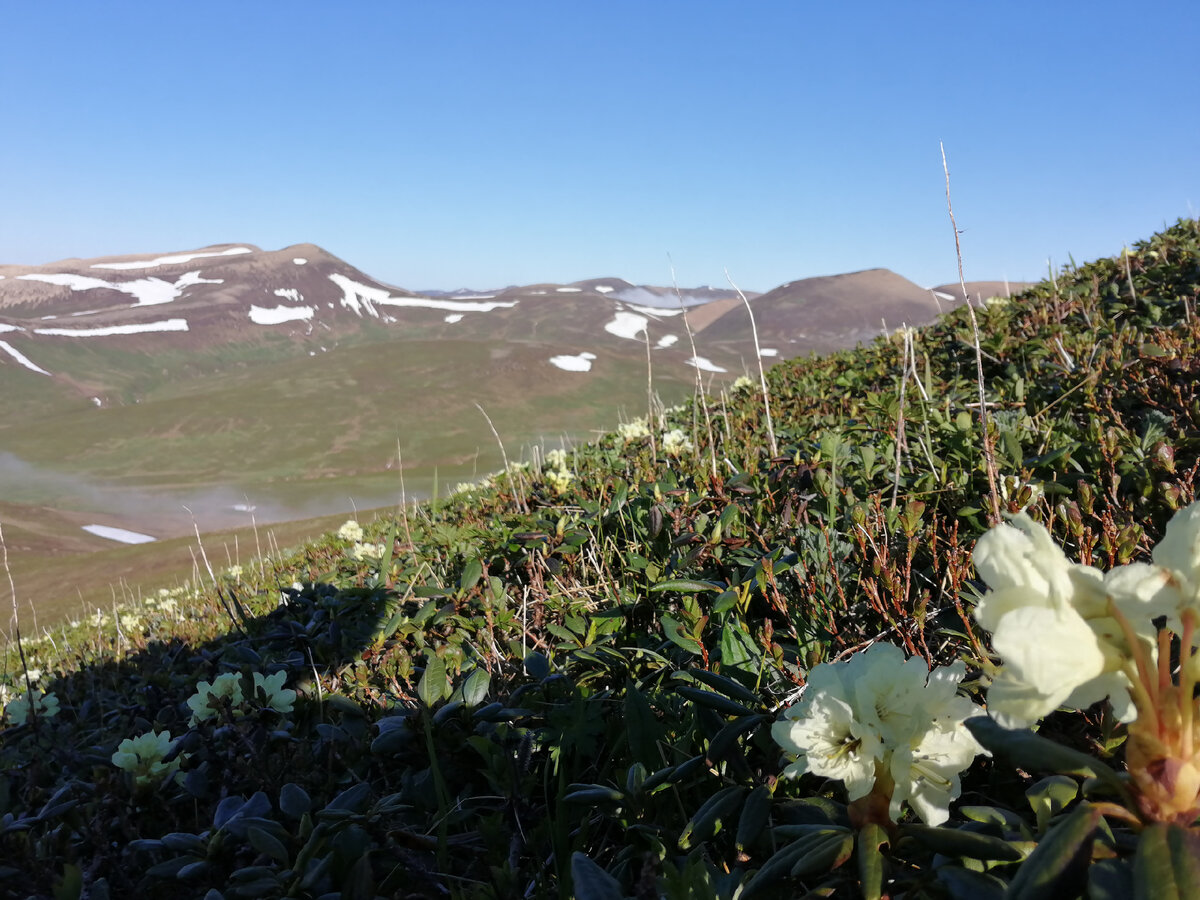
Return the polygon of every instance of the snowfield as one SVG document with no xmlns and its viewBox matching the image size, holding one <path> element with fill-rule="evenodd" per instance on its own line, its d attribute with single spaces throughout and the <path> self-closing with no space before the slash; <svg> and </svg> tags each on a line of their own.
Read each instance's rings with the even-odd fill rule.
<svg viewBox="0 0 1200 900">
<path fill-rule="evenodd" d="M 170 319 L 153 322 L 127 325 L 78 329 L 52 328 L 34 329 L 35 334 L 77 337 L 85 337 L 154 332 L 185 332 L 189 330 L 187 319 Z"/>
<path fill-rule="evenodd" d="M 706 358 L 698 356 L 695 356 L 686 360 L 687 365 L 692 365 L 701 370 L 716 373 L 722 373 L 727 372 L 727 369 L 716 365 Z"/>
<path fill-rule="evenodd" d="M 485 312 L 500 308 L 510 308 L 516 305 L 518 301 L 504 302 L 481 302 L 440 300 L 424 297 L 393 297 L 386 290 L 363 285 L 339 273 L 334 273 L 327 276 L 343 290 L 342 305 L 361 316 L 365 313 L 376 318 L 381 317 L 375 305 L 411 308 L 423 308 L 441 310 L 449 312 Z"/>
<path fill-rule="evenodd" d="M 7 353 L 20 364 L 26 368 L 40 374 L 49 376 L 52 374 L 36 365 L 19 351 L 4 341 L 0 341 L 0 349 Z"/>
<path fill-rule="evenodd" d="M 82 525 L 82 530 L 103 538 L 127 544 L 139 544 L 153 542 L 157 539 L 148 535 L 110 526 L 98 525 Z"/>
<path fill-rule="evenodd" d="M 157 267 L 163 265 L 171 265 L 190 261 L 194 259 L 203 258 L 219 257 L 244 254 L 253 252 L 250 248 L 236 247 L 222 251 L 210 252 L 201 252 L 163 256 L 151 260 L 92 264 L 92 268 L 120 270 Z"/>
<path fill-rule="evenodd" d="M 266 325 L 282 324 L 290 321 L 305 320 L 311 319 L 314 313 L 314 308 L 309 306 L 299 307 L 279 306 L 272 308 L 266 308 L 252 305 L 249 312 L 249 317 L 255 324 Z"/>
<path fill-rule="evenodd" d="M 146 278 L 123 282 L 112 282 L 90 277 L 67 273 L 28 274 L 17 276 L 18 279 L 64 286 L 76 291 L 99 289 L 108 289 L 132 295 L 135 299 L 134 306 L 145 306 L 165 304 L 177 299 L 187 287 L 203 283 L 222 283 L 222 280 L 202 279 L 198 270 L 183 275 L 173 283 L 157 278 Z"/>
<path fill-rule="evenodd" d="M 550 358 L 549 363 L 565 371 L 576 372 L 586 372 L 591 370 L 592 362 L 597 357 L 591 353 L 586 352 L 576 355 L 559 355 Z"/>
<path fill-rule="evenodd" d="M 605 331 L 622 338 L 637 340 L 639 334 L 645 333 L 649 320 L 644 316 L 625 311 L 618 311 L 613 319 L 604 325 Z"/>
</svg>

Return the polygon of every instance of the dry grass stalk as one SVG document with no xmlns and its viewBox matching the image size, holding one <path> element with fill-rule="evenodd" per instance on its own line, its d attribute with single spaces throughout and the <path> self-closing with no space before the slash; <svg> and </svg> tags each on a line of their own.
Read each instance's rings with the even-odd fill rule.
<svg viewBox="0 0 1200 900">
<path fill-rule="evenodd" d="M 718 469 L 715 451 L 715 443 L 711 420 L 705 396 L 697 349 L 688 318 L 686 306 L 677 282 L 675 269 L 668 254 L 668 259 L 671 275 L 672 285 L 679 303 L 684 327 L 688 337 L 692 353 L 691 359 L 696 377 L 695 402 L 703 411 L 708 439 L 711 472 L 714 483 L 718 476 Z"/>
<path fill-rule="evenodd" d="M 744 293 L 740 289 L 732 280 L 726 268 L 725 273 L 727 280 L 743 302 L 750 320 L 762 393 L 771 454 L 772 458 L 778 456 L 778 447 L 774 431 L 768 388 L 765 378 L 765 372 L 762 362 L 762 354 L 754 315 L 750 304 Z"/>
<path fill-rule="evenodd" d="M 989 487 L 991 510 L 990 523 L 994 525 L 1001 521 L 998 491 L 997 487 L 995 458 L 989 426 L 982 361 L 982 356 L 977 319 L 966 288 L 962 261 L 960 235 L 952 208 L 949 173 L 943 144 L 939 142 L 944 170 L 948 211 L 954 233 L 958 271 L 962 292 L 965 299 L 972 328 L 976 362 L 976 369 L 979 400 L 979 411 L 984 458 Z"/>
<path fill-rule="evenodd" d="M 510 466 L 506 451 L 502 441 L 490 417 L 479 403 L 475 402 L 477 408 L 485 418 L 499 446 L 504 464 L 505 471 L 511 479 L 517 498 L 519 508 L 523 513 L 528 514 L 528 508 L 518 472 Z"/>
</svg>

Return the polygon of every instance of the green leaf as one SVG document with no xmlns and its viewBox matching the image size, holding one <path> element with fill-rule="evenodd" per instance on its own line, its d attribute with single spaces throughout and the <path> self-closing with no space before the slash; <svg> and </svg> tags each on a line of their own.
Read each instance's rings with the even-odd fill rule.
<svg viewBox="0 0 1200 900">
<path fill-rule="evenodd" d="M 1042 737 L 1027 729 L 1013 730 L 1005 729 L 987 716 L 973 716 L 966 719 L 965 724 L 979 743 L 989 750 L 1002 755 L 1023 768 L 1065 774 L 1093 775 L 1107 784 L 1123 797 L 1127 795 L 1127 789 L 1115 771 L 1089 756 Z"/>
<path fill-rule="evenodd" d="M 246 838 L 254 849 L 274 859 L 286 867 L 289 859 L 289 854 L 282 842 L 262 829 L 254 826 L 249 826 L 246 831 Z"/>
<path fill-rule="evenodd" d="M 619 882 L 610 874 L 584 854 L 577 851 L 571 855 L 571 873 L 574 889 L 574 895 L 577 900 L 624 900 Z"/>
<path fill-rule="evenodd" d="M 1133 880 L 1135 900 L 1200 900 L 1200 834 L 1177 825 L 1158 823 L 1144 829 L 1139 840 L 1134 860 Z"/>
<path fill-rule="evenodd" d="M 1107 859 L 1095 862 L 1089 867 L 1087 895 L 1090 900 L 1127 900 L 1135 895 L 1133 868 L 1129 860 L 1119 859 Z"/>
<path fill-rule="evenodd" d="M 732 620 L 726 622 L 722 629 L 720 638 L 721 668 L 726 671 L 740 671 L 752 677 L 759 671 L 762 651 L 740 621 Z"/>
<path fill-rule="evenodd" d="M 460 590 L 465 591 L 470 590 L 479 582 L 483 575 L 483 568 L 481 562 L 477 559 L 471 559 L 466 564 L 460 576 L 459 582 Z"/>
<path fill-rule="evenodd" d="M 1055 900 L 1078 895 L 1085 879 L 1095 833 L 1102 816 L 1100 810 L 1086 803 L 1081 803 L 1070 815 L 1060 821 L 1051 829 L 1021 866 L 1010 885 L 1008 896 L 1012 900 Z"/>
<path fill-rule="evenodd" d="M 809 855 L 835 839 L 840 838 L 853 843 L 854 837 L 852 832 L 843 828 L 822 828 L 803 837 L 783 847 L 767 860 L 763 865 L 749 880 L 739 896 L 739 900 L 744 900 L 772 887 L 790 875 L 794 866 L 798 863 L 807 863 Z"/>
<path fill-rule="evenodd" d="M 289 783 L 280 788 L 279 807 L 286 816 L 298 819 L 305 813 L 311 811 L 311 799 L 306 791 L 299 784 Z"/>
<path fill-rule="evenodd" d="M 747 797 L 740 816 L 735 839 L 737 850 L 743 851 L 757 840 L 768 822 L 771 810 L 772 798 L 770 788 L 764 784 L 754 788 Z"/>
<path fill-rule="evenodd" d="M 486 698 L 490 684 L 491 674 L 484 669 L 476 668 L 462 684 L 462 695 L 464 703 L 468 708 L 478 706 Z"/>
<path fill-rule="evenodd" d="M 652 592 L 674 591 L 682 593 L 720 592 L 725 590 L 725 585 L 713 582 L 684 579 L 676 579 L 657 583 L 648 589 Z"/>
<path fill-rule="evenodd" d="M 677 672 L 672 676 L 675 680 L 680 680 L 688 676 L 702 683 L 711 689 L 739 701 L 757 706 L 762 703 L 762 698 L 757 694 L 734 679 L 721 674 L 698 668 L 690 668 L 683 672 Z"/>
<path fill-rule="evenodd" d="M 1044 832 L 1051 818 L 1058 814 L 1078 796 L 1079 786 L 1075 780 L 1063 775 L 1050 775 L 1031 786 L 1024 792 L 1037 819 L 1037 829 L 1039 833 Z"/>
<path fill-rule="evenodd" d="M 443 658 L 431 653 L 417 688 L 418 696 L 427 706 L 431 707 L 446 695 L 448 686 L 446 666 Z"/>
<path fill-rule="evenodd" d="M 1016 861 L 1021 859 L 1023 855 L 1021 851 L 1008 842 L 996 837 L 956 828 L 934 827 L 913 823 L 901 827 L 901 834 L 912 837 L 931 850 L 949 856 L 985 860 Z"/>
<path fill-rule="evenodd" d="M 740 717 L 728 723 L 710 741 L 706 756 L 709 764 L 714 766 L 726 758 L 736 745 L 739 738 L 771 719 L 769 716 L 760 714 Z"/>
<path fill-rule="evenodd" d="M 632 680 L 627 681 L 623 705 L 627 739 L 633 759 L 650 768 L 659 763 L 658 741 L 662 734 L 662 729 L 645 694 Z"/>
<path fill-rule="evenodd" d="M 686 850 L 696 844 L 709 840 L 722 828 L 725 818 L 732 816 L 733 812 L 739 808 L 747 789 L 739 784 L 723 788 L 715 793 L 696 811 L 688 822 L 679 838 L 679 846 Z"/>
<path fill-rule="evenodd" d="M 703 655 L 703 647 L 695 638 L 691 636 L 679 621 L 668 615 L 662 615 L 661 620 L 664 636 L 673 643 L 690 653 L 698 655 Z"/>
<path fill-rule="evenodd" d="M 710 691 L 683 685 L 675 686 L 676 692 L 690 701 L 730 716 L 747 716 L 754 715 L 755 711 L 720 694 Z"/>
</svg>

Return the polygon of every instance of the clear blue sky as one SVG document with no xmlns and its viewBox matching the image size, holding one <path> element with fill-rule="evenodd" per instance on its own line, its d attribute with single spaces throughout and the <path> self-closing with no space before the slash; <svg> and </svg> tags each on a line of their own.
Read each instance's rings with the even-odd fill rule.
<svg viewBox="0 0 1200 900">
<path fill-rule="evenodd" d="M 270 250 L 301 241 L 316 242 L 377 278 L 410 288 L 488 287 L 609 275 L 646 283 L 669 283 L 668 253 L 683 285 L 723 284 L 725 267 L 744 288 L 763 290 L 796 278 L 884 265 L 926 286 L 957 278 L 937 142 L 945 141 L 968 278 L 1040 279 L 1047 263 L 1109 254 L 1200 208 L 1200 3 L 1172 2 L 732 2 L 635 0 L 511 2 L 87 2 L 5 3 L 0 78 L 0 262 L 39 263 L 69 256 L 176 250 L 223 242 L 252 242 Z"/>
</svg>

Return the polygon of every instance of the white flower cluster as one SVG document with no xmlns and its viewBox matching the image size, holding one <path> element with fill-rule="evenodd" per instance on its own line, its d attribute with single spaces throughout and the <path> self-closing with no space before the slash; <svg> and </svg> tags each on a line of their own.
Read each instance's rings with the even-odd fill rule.
<svg viewBox="0 0 1200 900">
<path fill-rule="evenodd" d="M 26 723 L 35 716 L 45 718 L 53 717 L 59 713 L 59 701 L 54 693 L 44 693 L 39 689 L 13 691 L 13 697 L 4 708 L 5 717 L 12 725 L 20 725 Z"/>
<path fill-rule="evenodd" d="M 338 530 L 336 535 L 339 539 L 352 542 L 361 541 L 364 535 L 364 532 L 361 525 L 356 520 L 347 520 Z"/>
<path fill-rule="evenodd" d="M 545 454 L 543 473 L 543 478 L 556 495 L 562 495 L 569 489 L 576 476 L 567 467 L 568 456 L 565 450 L 559 449 L 552 449 Z"/>
<path fill-rule="evenodd" d="M 730 389 L 732 393 L 747 391 L 754 389 L 758 384 L 745 375 L 741 375 L 732 383 Z"/>
<path fill-rule="evenodd" d="M 650 432 L 645 418 L 639 418 L 627 423 L 622 423 L 618 425 L 617 433 L 624 443 L 628 443 L 635 440 L 649 436 Z"/>
<path fill-rule="evenodd" d="M 349 555 L 352 560 L 359 561 L 363 561 L 367 559 L 382 559 L 386 551 L 386 546 L 382 543 L 368 543 L 356 542 L 350 550 Z"/>
<path fill-rule="evenodd" d="M 137 785 L 155 784 L 165 777 L 173 778 L 178 770 L 181 760 L 177 757 L 169 763 L 162 762 L 173 746 L 169 730 L 161 733 L 151 731 L 134 738 L 125 739 L 119 745 L 117 751 L 112 754 L 111 760 L 114 765 L 131 773 Z"/>
<path fill-rule="evenodd" d="M 905 659 L 901 649 L 881 642 L 841 663 L 821 664 L 811 669 L 803 698 L 773 725 L 772 735 L 783 748 L 799 757 L 783 774 L 793 776 L 807 772 L 844 781 L 851 801 L 875 794 L 887 802 L 890 819 L 897 820 L 906 801 L 927 824 L 936 825 L 947 820 L 949 804 L 960 792 L 959 774 L 982 751 L 962 722 L 983 710 L 956 692 L 966 669 L 962 662 L 930 671 L 922 659 Z"/>
<path fill-rule="evenodd" d="M 242 676 L 238 673 L 224 673 L 216 677 L 213 682 L 203 681 L 198 683 L 196 692 L 186 703 L 193 713 L 190 724 L 194 725 L 217 715 L 222 705 L 227 701 L 235 715 L 243 715 L 246 711 L 242 707 L 246 700 L 243 690 Z M 282 688 L 287 672 L 282 670 L 268 677 L 258 672 L 253 673 L 253 696 L 257 697 L 260 691 L 263 698 L 261 705 L 263 709 L 272 709 L 281 714 L 286 714 L 292 711 L 296 695 L 294 690 Z"/>
<path fill-rule="evenodd" d="M 694 445 L 682 429 L 674 429 L 663 433 L 661 440 L 661 445 L 663 452 L 670 456 L 677 457 L 694 450 Z"/>
<path fill-rule="evenodd" d="M 1185 629 L 1184 615 L 1194 622 L 1200 615 L 1200 502 L 1178 511 L 1167 527 L 1163 541 L 1152 551 L 1153 564 L 1137 563 L 1121 566 L 1104 573 L 1090 566 L 1071 563 L 1046 530 L 1023 513 L 1012 517 L 1009 524 L 997 526 L 979 539 L 974 552 L 975 569 L 991 589 L 974 609 L 977 622 L 992 634 L 993 646 L 1004 662 L 988 693 L 989 710 L 1005 725 L 1016 727 L 1030 724 L 1058 708 L 1083 709 L 1107 697 L 1119 721 L 1131 722 L 1138 718 L 1135 658 L 1157 659 L 1158 630 L 1152 621 L 1164 616 L 1168 627 L 1178 634 L 1188 633 L 1194 647 L 1197 628 Z M 1188 646 L 1188 666 L 1196 665 Z"/>
</svg>

